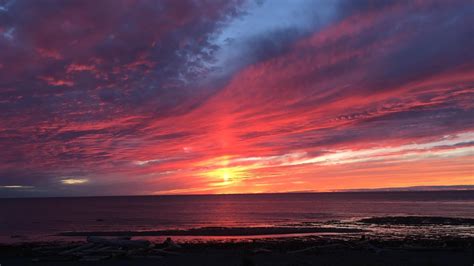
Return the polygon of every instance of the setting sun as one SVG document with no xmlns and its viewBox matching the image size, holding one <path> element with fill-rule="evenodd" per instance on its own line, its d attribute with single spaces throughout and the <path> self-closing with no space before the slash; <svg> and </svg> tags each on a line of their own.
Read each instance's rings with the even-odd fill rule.
<svg viewBox="0 0 474 266">
<path fill-rule="evenodd" d="M 228 182 L 231 177 L 230 173 L 228 171 L 224 171 L 223 176 L 223 178 L 224 182 Z"/>
<path fill-rule="evenodd" d="M 224 185 L 228 185 L 234 181 L 235 174 L 234 174 L 232 169 L 230 168 L 217 168 L 219 169 L 212 170 L 206 173 L 205 175 L 211 178 L 211 182 L 218 186 Z"/>
</svg>

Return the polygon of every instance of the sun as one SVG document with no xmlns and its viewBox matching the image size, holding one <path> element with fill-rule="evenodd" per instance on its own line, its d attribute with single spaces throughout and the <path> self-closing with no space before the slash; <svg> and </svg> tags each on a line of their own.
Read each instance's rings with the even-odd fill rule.
<svg viewBox="0 0 474 266">
<path fill-rule="evenodd" d="M 230 178 L 231 180 L 231 175 L 229 171 L 225 170 L 224 171 L 222 177 L 223 177 L 223 181 L 226 183 L 229 182 Z"/>
<path fill-rule="evenodd" d="M 226 186 L 233 185 L 240 182 L 245 176 L 245 172 L 244 170 L 239 168 L 240 167 L 222 167 L 224 168 L 219 168 L 203 173 L 203 175 L 209 178 L 213 181 L 212 182 L 216 186 Z"/>
<path fill-rule="evenodd" d="M 210 182 L 209 186 L 218 187 L 224 186 L 225 187 L 234 186 L 240 183 L 245 180 L 249 176 L 248 172 L 249 168 L 241 165 L 233 165 L 230 161 L 231 156 L 223 156 L 219 157 L 199 163 L 199 166 L 204 167 L 203 171 L 198 174 L 205 177 Z"/>
<path fill-rule="evenodd" d="M 221 179 L 224 184 L 228 184 L 232 183 L 235 174 L 231 168 L 220 168 L 211 172 L 213 176 L 214 176 Z"/>
</svg>

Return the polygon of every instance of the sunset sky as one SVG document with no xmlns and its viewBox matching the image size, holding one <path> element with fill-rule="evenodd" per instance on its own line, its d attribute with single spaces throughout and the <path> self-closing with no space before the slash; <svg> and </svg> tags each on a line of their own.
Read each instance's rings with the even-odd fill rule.
<svg viewBox="0 0 474 266">
<path fill-rule="evenodd" d="M 474 185 L 474 2 L 470 0 L 451 1 L 287 0 L 250 0 L 246 1 L 184 0 L 137 1 L 131 0 L 92 0 L 52 1 L 0 0 L 0 196 L 45 196 L 246 193 L 300 191 L 327 191 L 367 188 L 426 186 Z"/>
</svg>

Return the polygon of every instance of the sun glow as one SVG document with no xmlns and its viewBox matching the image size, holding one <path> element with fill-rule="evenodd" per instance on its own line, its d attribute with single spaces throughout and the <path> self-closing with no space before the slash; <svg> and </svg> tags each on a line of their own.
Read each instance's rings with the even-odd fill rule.
<svg viewBox="0 0 474 266">
<path fill-rule="evenodd" d="M 230 173 L 227 171 L 226 170 L 223 174 L 223 180 L 224 182 L 228 182 L 231 177 Z"/>
<path fill-rule="evenodd" d="M 247 173 L 243 167 L 239 166 L 227 167 L 222 167 L 211 170 L 203 173 L 202 175 L 210 179 L 212 186 L 227 186 L 236 184 L 240 182 L 247 177 Z"/>
<path fill-rule="evenodd" d="M 236 177 L 239 175 L 238 170 L 231 168 L 226 167 L 224 168 L 219 168 L 206 173 L 206 175 L 210 177 L 216 182 L 216 180 L 219 185 L 227 185 L 236 182 Z"/>
</svg>

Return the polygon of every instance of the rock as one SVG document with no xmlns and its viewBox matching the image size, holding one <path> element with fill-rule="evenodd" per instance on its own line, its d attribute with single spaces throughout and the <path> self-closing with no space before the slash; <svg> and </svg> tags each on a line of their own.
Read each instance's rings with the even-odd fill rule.
<svg viewBox="0 0 474 266">
<path fill-rule="evenodd" d="M 131 248 L 146 248 L 150 246 L 150 242 L 147 240 L 131 240 L 123 239 L 119 238 L 115 239 L 104 238 L 95 236 L 88 236 L 87 238 L 87 242 L 97 244 L 101 244 L 109 246 L 115 246 Z"/>
<path fill-rule="evenodd" d="M 245 266 L 254 266 L 256 265 L 253 260 L 247 257 L 244 257 L 242 260 L 242 264 L 240 265 Z"/>
<path fill-rule="evenodd" d="M 169 236 L 163 243 L 164 244 L 166 248 L 180 248 L 181 246 L 173 241 Z"/>
<path fill-rule="evenodd" d="M 272 251 L 268 249 L 262 248 L 258 248 L 253 250 L 252 249 L 252 253 L 257 254 L 267 253 L 271 253 Z"/>
<path fill-rule="evenodd" d="M 96 245 L 93 243 L 88 243 L 90 244 L 83 245 L 70 249 L 60 252 L 59 255 L 66 255 L 73 254 L 77 252 L 79 252 L 93 247 Z"/>
<path fill-rule="evenodd" d="M 97 261 L 104 260 L 109 258 L 109 256 L 98 255 L 96 256 L 84 256 L 79 260 L 82 261 Z"/>
</svg>

